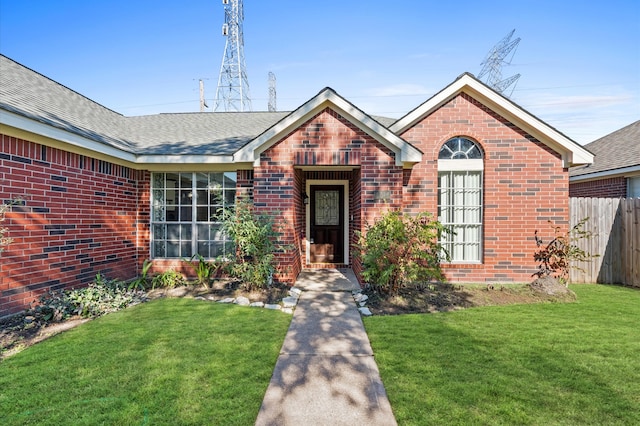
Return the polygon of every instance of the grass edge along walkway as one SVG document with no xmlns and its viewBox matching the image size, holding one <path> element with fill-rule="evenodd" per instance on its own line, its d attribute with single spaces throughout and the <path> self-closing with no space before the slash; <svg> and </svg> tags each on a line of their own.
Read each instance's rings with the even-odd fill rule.
<svg viewBox="0 0 640 426">
<path fill-rule="evenodd" d="M 570 286 L 578 294 L 578 302 L 566 304 L 545 304 L 486 307 L 447 313 L 363 318 L 382 378 L 399 425 L 462 424 L 576 425 L 640 425 L 640 290 L 613 286 L 595 285 Z"/>
<path fill-rule="evenodd" d="M 95 320 L 36 345 L 0 363 L 0 411 L 3 425 L 118 424 L 143 425 L 217 424 L 240 425 L 254 424 L 291 318 L 279 311 L 217 304 L 189 299 L 162 299 L 133 307 Z"/>
</svg>

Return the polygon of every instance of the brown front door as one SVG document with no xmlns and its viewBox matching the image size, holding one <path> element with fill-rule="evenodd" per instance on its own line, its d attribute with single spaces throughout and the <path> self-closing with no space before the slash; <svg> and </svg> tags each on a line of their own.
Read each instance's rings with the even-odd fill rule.
<svg viewBox="0 0 640 426">
<path fill-rule="evenodd" d="M 344 263 L 344 187 L 331 185 L 310 186 L 310 259 L 311 263 Z"/>
</svg>

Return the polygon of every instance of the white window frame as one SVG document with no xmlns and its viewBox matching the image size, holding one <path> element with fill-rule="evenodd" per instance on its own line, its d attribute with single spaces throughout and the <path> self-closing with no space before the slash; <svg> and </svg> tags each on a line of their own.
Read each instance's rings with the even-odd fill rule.
<svg viewBox="0 0 640 426">
<path fill-rule="evenodd" d="M 223 250 L 219 255 L 224 256 L 233 245 L 221 231 L 215 236 L 220 238 L 211 238 L 211 233 L 207 239 L 199 239 L 199 226 L 222 226 L 221 221 L 212 220 L 211 210 L 218 207 L 230 207 L 227 198 L 233 195 L 233 205 L 235 205 L 237 190 L 237 185 L 227 187 L 225 183 L 229 178 L 237 183 L 237 172 L 155 172 L 151 174 L 150 207 L 150 258 L 155 259 L 173 259 L 188 258 L 199 252 L 198 247 L 202 243 L 221 246 Z M 189 218 L 180 217 L 176 220 L 167 220 L 167 206 L 173 206 L 175 203 L 168 203 L 168 194 L 182 189 L 167 188 L 166 176 L 171 174 L 182 175 L 191 175 L 191 188 L 185 188 L 181 191 L 189 191 L 188 197 L 191 201 L 187 204 L 181 202 L 180 206 L 192 209 Z M 184 254 L 180 246 L 178 256 L 167 256 L 169 248 L 165 246 L 163 255 L 157 255 L 160 247 L 156 247 L 156 243 L 163 242 L 167 243 L 171 242 L 185 243 L 190 241 L 190 250 Z M 197 177 L 202 174 L 207 174 L 210 185 L 210 177 L 214 174 L 222 174 L 222 187 L 210 188 L 198 187 L 198 181 Z M 198 200 L 198 191 L 207 191 L 207 221 L 198 220 L 198 208 L 204 208 L 205 204 Z M 210 201 L 210 195 L 209 191 L 218 190 L 222 193 L 220 204 L 212 205 Z M 154 187 L 155 177 L 160 174 L 164 176 L 164 184 L 162 188 Z M 170 237 L 169 226 L 179 230 L 179 235 L 177 239 Z M 156 191 L 160 191 L 163 195 L 160 203 L 156 198 Z M 216 256 L 209 256 L 209 253 L 200 253 L 204 258 L 211 259 Z M 189 234 L 191 238 L 182 238 L 182 232 Z M 156 238 L 156 234 L 162 234 L 165 238 Z"/>
<path fill-rule="evenodd" d="M 484 163 L 483 159 L 438 159 L 438 202 L 439 220 L 443 226 L 458 234 L 445 234 L 440 242 L 448 251 L 451 258 L 451 263 L 460 264 L 481 264 L 483 260 L 483 223 L 484 219 L 483 210 L 483 195 Z M 451 210 L 444 218 L 442 214 L 443 210 L 441 180 L 441 176 L 445 174 L 449 176 L 449 181 L 453 182 L 453 176 L 468 173 L 478 174 L 479 186 L 471 189 L 478 192 L 478 204 L 466 208 L 478 209 L 479 221 L 471 223 L 457 222 L 449 219 L 452 215 Z M 474 228 L 478 241 L 467 241 L 464 230 Z M 462 207 L 464 217 L 464 210 L 466 206 L 458 206 L 449 199 L 444 209 L 454 209 Z M 467 254 L 472 246 L 477 246 L 477 253 L 473 256 Z M 461 189 L 450 185 L 446 189 L 448 193 Z M 455 246 L 462 246 L 462 256 L 457 256 L 458 250 L 454 250 Z"/>
<path fill-rule="evenodd" d="M 627 198 L 640 198 L 640 175 L 635 175 L 637 176 L 631 176 L 627 177 Z"/>
</svg>

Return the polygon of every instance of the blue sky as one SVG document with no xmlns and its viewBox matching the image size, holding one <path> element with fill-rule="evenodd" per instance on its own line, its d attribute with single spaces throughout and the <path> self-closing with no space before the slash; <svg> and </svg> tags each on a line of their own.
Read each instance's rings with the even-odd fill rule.
<svg viewBox="0 0 640 426">
<path fill-rule="evenodd" d="M 503 76 L 522 74 L 510 99 L 579 143 L 587 143 L 640 119 L 640 1 L 618 0 L 588 2 L 535 0 L 434 2 L 427 0 L 384 1 L 372 0 L 360 1 L 244 0 L 245 53 L 253 110 L 267 110 L 269 70 L 277 76 L 277 110 L 293 110 L 328 85 L 369 114 L 401 117 L 467 71 L 477 75 L 486 53 L 513 28 L 521 40 L 510 66 L 503 68 Z M 225 42 L 220 30 L 224 19 L 222 0 L 91 0 L 0 0 L 0 52 L 23 64 L 124 115 L 199 111 L 198 79 L 204 79 L 207 104 L 212 105 Z"/>
</svg>

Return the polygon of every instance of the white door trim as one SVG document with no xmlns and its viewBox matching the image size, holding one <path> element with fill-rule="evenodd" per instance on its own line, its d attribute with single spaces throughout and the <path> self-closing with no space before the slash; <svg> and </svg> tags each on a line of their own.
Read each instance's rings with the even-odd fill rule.
<svg viewBox="0 0 640 426">
<path fill-rule="evenodd" d="M 306 181 L 305 190 L 307 194 L 311 194 L 310 187 L 320 185 L 326 185 L 343 186 L 344 190 L 344 213 L 343 211 L 344 229 L 343 241 L 344 249 L 344 259 L 340 262 L 335 262 L 348 265 L 349 253 L 349 227 L 350 223 L 349 218 L 349 180 L 312 180 L 310 179 Z M 305 245 L 306 261 L 307 265 L 309 265 L 310 253 L 310 244 L 309 240 L 310 230 L 310 210 L 311 202 L 305 205 L 306 220 L 305 229 L 305 235 L 306 247 Z"/>
</svg>

